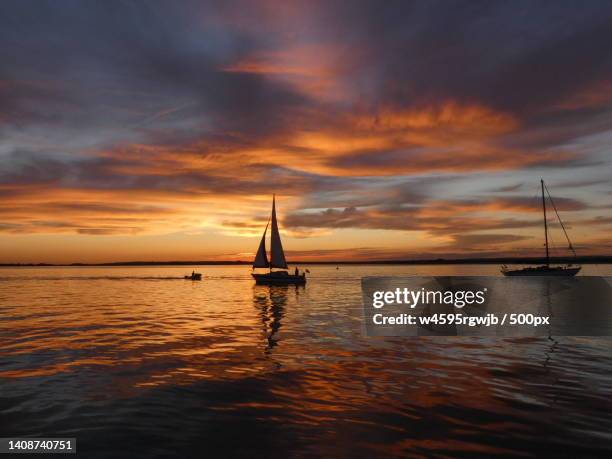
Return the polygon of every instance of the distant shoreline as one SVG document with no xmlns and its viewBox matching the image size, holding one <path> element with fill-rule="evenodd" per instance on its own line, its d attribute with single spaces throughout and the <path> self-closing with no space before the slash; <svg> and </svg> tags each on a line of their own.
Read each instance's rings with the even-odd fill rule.
<svg viewBox="0 0 612 459">
<path fill-rule="evenodd" d="M 305 261 L 301 260 L 291 261 L 289 265 L 443 265 L 466 264 L 542 264 L 546 261 L 542 258 L 524 257 L 497 257 L 492 258 L 450 259 L 439 258 L 435 259 L 411 260 L 382 260 L 360 261 Z M 0 263 L 0 267 L 84 267 L 138 266 L 192 266 L 219 265 L 223 266 L 230 265 L 251 265 L 251 261 L 219 261 L 201 260 L 199 261 L 137 261 L 94 263 L 73 263 L 65 264 L 43 263 Z M 575 263 L 582 264 L 612 264 L 612 256 L 587 256 L 574 258 L 554 257 L 550 259 L 550 263 L 557 264 Z"/>
</svg>

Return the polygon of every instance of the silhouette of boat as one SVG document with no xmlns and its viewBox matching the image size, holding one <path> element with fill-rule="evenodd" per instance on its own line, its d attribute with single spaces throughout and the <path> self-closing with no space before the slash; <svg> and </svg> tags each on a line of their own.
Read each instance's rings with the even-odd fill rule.
<svg viewBox="0 0 612 459">
<path fill-rule="evenodd" d="M 185 279 L 187 280 L 198 281 L 202 280 L 202 274 L 200 273 L 196 273 L 194 270 L 191 275 L 185 275 L 184 278 Z"/>
<path fill-rule="evenodd" d="M 259 273 L 253 272 L 251 276 L 255 279 L 256 284 L 271 285 L 286 285 L 290 284 L 297 285 L 304 285 L 306 281 L 305 273 L 299 274 L 298 270 L 293 274 L 289 273 L 282 245 L 276 216 L 275 201 L 274 195 L 273 200 L 271 217 L 265 229 L 253 263 L 253 270 L 257 269 L 268 268 L 268 273 Z M 271 221 L 270 252 L 270 258 L 268 259 L 266 248 L 266 234 Z"/>
<path fill-rule="evenodd" d="M 505 276 L 561 276 L 568 277 L 575 276 L 581 270 L 581 266 L 570 264 L 562 266 L 551 266 L 549 252 L 548 224 L 547 220 L 545 190 L 547 194 L 566 238 L 570 249 L 576 258 L 576 253 L 555 205 L 551 195 L 542 178 L 541 183 L 542 205 L 544 221 L 545 245 L 545 251 L 546 261 L 544 265 L 532 267 L 527 267 L 519 269 L 511 269 L 504 265 L 501 268 L 501 273 Z"/>
</svg>

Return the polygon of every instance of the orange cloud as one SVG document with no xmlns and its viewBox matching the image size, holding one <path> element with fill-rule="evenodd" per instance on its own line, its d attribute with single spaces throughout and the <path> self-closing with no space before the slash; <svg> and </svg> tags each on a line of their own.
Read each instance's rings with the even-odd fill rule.
<svg viewBox="0 0 612 459">
<path fill-rule="evenodd" d="M 602 108 L 610 105 L 612 101 L 612 80 L 605 80 L 589 86 L 575 93 L 571 94 L 554 107 L 555 109 L 570 110 L 575 110 L 589 108 Z"/>
<path fill-rule="evenodd" d="M 7 223 L 1 229 L 10 232 L 158 233 L 206 227 L 226 234 L 250 236 L 261 231 L 261 222 L 252 220 L 255 214 L 266 214 L 271 191 L 280 189 L 285 196 L 301 196 L 317 189 L 319 176 L 376 176 L 484 170 L 505 170 L 549 163 L 556 164 L 575 159 L 571 153 L 513 151 L 494 145 L 495 138 L 517 128 L 518 123 L 512 116 L 478 105 L 464 105 L 451 101 L 443 104 L 403 110 L 387 107 L 370 114 L 364 112 L 340 116 L 323 117 L 322 123 L 309 129 L 297 128 L 243 141 L 238 137 L 208 139 L 204 138 L 181 144 L 135 144 L 93 153 L 91 159 L 76 163 L 78 175 L 89 177 L 94 182 L 86 187 L 61 185 L 55 178 L 32 184 L 6 183 L 0 187 L 0 193 L 10 193 L 12 201 L 0 203 L 0 215 Z M 434 202 L 419 211 L 420 218 L 438 219 L 460 212 L 531 212 L 537 209 L 531 204 L 516 199 L 482 202 Z M 292 225 L 288 230 L 296 237 L 322 234 L 328 230 Z M 403 226 L 395 223 L 396 215 L 370 210 L 369 218 L 386 221 L 389 227 Z M 431 221 L 428 228 L 432 230 L 444 222 Z M 299 201 L 293 200 L 292 208 L 299 207 Z M 559 206 L 571 204 L 560 200 Z"/>
<path fill-rule="evenodd" d="M 449 135 L 458 134 L 463 138 L 470 136 L 480 138 L 509 132 L 517 128 L 519 124 L 517 119 L 510 115 L 502 112 L 497 112 L 487 107 L 478 104 L 468 105 L 462 105 L 454 101 L 448 101 L 442 104 L 427 106 L 417 109 L 408 109 L 384 108 L 374 115 L 361 115 L 353 118 L 354 125 L 363 130 L 386 131 L 445 129 Z"/>
<path fill-rule="evenodd" d="M 536 151 L 505 147 L 497 139 L 519 128 L 520 122 L 511 115 L 479 105 L 461 105 L 453 100 L 442 104 L 406 109 L 384 108 L 374 113 L 355 114 L 338 118 L 327 127 L 293 132 L 283 139 L 276 139 L 276 145 L 285 145 L 276 151 L 278 157 L 298 169 L 316 173 L 344 176 L 375 175 L 397 175 L 413 173 L 458 172 L 481 170 L 495 171 L 515 169 L 545 164 L 559 164 L 570 163 L 578 157 L 570 151 Z"/>
<path fill-rule="evenodd" d="M 350 95 L 337 75 L 343 72 L 348 64 L 340 57 L 344 54 L 338 47 L 330 44 L 300 44 L 298 45 L 290 45 L 282 49 L 260 52 L 234 63 L 221 67 L 222 71 L 230 73 L 243 73 L 261 75 L 289 85 L 300 92 L 316 99 L 331 101 L 347 99 Z"/>
</svg>

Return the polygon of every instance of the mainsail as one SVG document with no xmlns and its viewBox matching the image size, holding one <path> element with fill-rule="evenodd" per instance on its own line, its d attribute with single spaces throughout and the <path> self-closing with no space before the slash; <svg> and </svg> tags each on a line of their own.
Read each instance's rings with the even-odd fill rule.
<svg viewBox="0 0 612 459">
<path fill-rule="evenodd" d="M 269 222 L 268 223 L 264 231 L 257 253 L 253 263 L 253 268 L 268 268 L 270 265 L 267 258 L 266 249 L 266 244 L 265 240 Z"/>
<path fill-rule="evenodd" d="M 287 269 L 288 267 L 286 262 L 278 228 L 275 206 L 275 197 L 273 197 L 272 217 L 271 218 L 272 223 L 271 230 L 271 239 L 270 262 L 270 267 L 272 268 Z"/>
</svg>

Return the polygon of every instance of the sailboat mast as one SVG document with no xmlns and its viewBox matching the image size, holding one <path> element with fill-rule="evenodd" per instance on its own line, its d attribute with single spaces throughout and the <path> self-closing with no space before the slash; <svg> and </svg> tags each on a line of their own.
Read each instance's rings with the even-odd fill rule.
<svg viewBox="0 0 612 459">
<path fill-rule="evenodd" d="M 273 243 L 273 234 L 274 230 L 272 229 L 270 235 L 270 258 L 269 273 L 273 272 L 272 271 L 272 267 L 273 251 L 274 250 Z M 272 222 L 272 227 L 274 228 L 276 224 L 275 199 L 275 194 L 273 194 L 273 201 L 271 217 L 270 218 Z"/>
<path fill-rule="evenodd" d="M 546 204 L 544 190 L 544 183 L 543 179 L 541 179 L 541 183 L 542 201 L 544 221 L 545 239 L 546 262 L 546 266 L 549 266 L 550 262 L 549 261 L 549 255 L 548 234 L 547 223 L 546 208 Z"/>
</svg>

